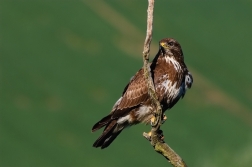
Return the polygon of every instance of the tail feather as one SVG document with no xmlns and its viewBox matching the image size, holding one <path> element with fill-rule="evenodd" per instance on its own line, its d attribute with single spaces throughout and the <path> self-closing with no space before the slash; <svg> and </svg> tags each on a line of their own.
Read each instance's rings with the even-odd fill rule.
<svg viewBox="0 0 252 167">
<path fill-rule="evenodd" d="M 98 130 L 109 123 L 110 121 L 111 123 L 111 115 L 107 115 L 107 116 L 103 118 L 95 124 L 92 128 L 92 132 L 96 132 L 94 131 Z"/>
<path fill-rule="evenodd" d="M 116 131 L 115 127 L 116 128 L 118 124 L 117 125 L 117 120 L 112 120 L 112 121 L 108 123 L 103 132 L 101 136 L 94 142 L 93 147 L 101 147 L 101 149 L 103 149 L 109 146 L 113 141 L 120 133 L 123 130 L 121 129 L 117 131 Z"/>
<path fill-rule="evenodd" d="M 101 149 L 103 149 L 109 146 L 114 140 L 121 132 L 123 130 L 120 130 L 116 132 L 111 134 L 111 136 L 105 140 L 101 147 Z"/>
</svg>

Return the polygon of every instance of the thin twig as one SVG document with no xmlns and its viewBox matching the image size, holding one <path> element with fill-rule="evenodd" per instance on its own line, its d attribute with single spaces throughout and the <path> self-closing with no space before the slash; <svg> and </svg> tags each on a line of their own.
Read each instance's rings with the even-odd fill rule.
<svg viewBox="0 0 252 167">
<path fill-rule="evenodd" d="M 155 90 L 152 77 L 151 74 L 149 61 L 150 49 L 150 45 L 152 40 L 153 18 L 154 4 L 154 0 L 148 0 L 147 21 L 147 27 L 146 38 L 144 44 L 143 54 L 144 70 L 144 74 L 148 88 L 148 92 L 153 104 L 154 108 L 155 108 L 154 117 L 155 118 L 152 124 L 151 132 L 149 133 L 143 133 L 144 137 L 150 141 L 152 146 L 154 147 L 155 151 L 161 154 L 175 167 L 187 167 L 187 166 L 180 156 L 173 151 L 164 141 L 162 135 L 162 131 L 160 130 L 162 115 L 162 109 L 158 100 Z"/>
</svg>

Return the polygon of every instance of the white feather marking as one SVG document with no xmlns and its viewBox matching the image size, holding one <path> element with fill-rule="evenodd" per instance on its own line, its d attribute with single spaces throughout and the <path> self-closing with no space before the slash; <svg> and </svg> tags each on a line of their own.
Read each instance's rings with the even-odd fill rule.
<svg viewBox="0 0 252 167">
<path fill-rule="evenodd" d="M 181 67 L 178 61 L 177 61 L 172 57 L 166 56 L 165 59 L 167 63 L 172 63 L 174 67 L 177 71 L 182 69 L 181 68 Z"/>
<path fill-rule="evenodd" d="M 193 79 L 191 74 L 190 73 L 189 71 L 188 73 L 185 77 L 185 88 L 187 89 L 191 88 L 192 82 L 193 84 Z"/>
<path fill-rule="evenodd" d="M 162 76 L 163 79 L 167 79 L 168 78 L 168 74 L 166 74 Z"/>
<path fill-rule="evenodd" d="M 166 80 L 162 82 L 157 88 L 163 90 L 165 94 L 166 94 L 168 98 L 167 98 L 168 100 L 176 98 L 177 96 L 181 96 L 182 95 L 182 91 L 181 93 L 182 90 L 181 87 L 177 88 L 176 89 L 177 85 L 177 83 L 176 81 L 173 85 L 172 82 L 170 80 Z"/>
<path fill-rule="evenodd" d="M 142 122 L 146 122 L 146 119 L 151 115 L 152 111 L 152 109 L 151 111 L 152 107 L 142 106 L 140 107 L 139 108 L 136 112 L 137 120 L 137 121 Z M 119 125 L 127 126 L 133 123 L 134 122 L 131 122 L 135 120 L 132 120 L 131 115 L 127 115 L 123 117 L 122 117 L 117 120 L 118 126 L 118 128 L 122 127 Z"/>
<path fill-rule="evenodd" d="M 126 116 L 119 118 L 117 121 L 118 124 L 122 124 L 126 122 L 126 121 L 131 122 L 131 118 L 130 115 L 126 115 Z"/>
<path fill-rule="evenodd" d="M 148 116 L 151 112 L 151 107 L 143 106 L 141 106 L 137 112 L 136 110 L 136 114 L 139 121 L 140 120 L 144 119 L 144 117 Z"/>
</svg>

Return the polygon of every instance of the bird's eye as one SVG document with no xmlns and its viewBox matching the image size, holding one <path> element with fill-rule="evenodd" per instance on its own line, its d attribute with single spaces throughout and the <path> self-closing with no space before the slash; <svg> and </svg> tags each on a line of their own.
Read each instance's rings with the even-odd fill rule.
<svg viewBox="0 0 252 167">
<path fill-rule="evenodd" d="M 170 46 L 174 46 L 174 42 L 168 42 L 169 47 Z"/>
</svg>

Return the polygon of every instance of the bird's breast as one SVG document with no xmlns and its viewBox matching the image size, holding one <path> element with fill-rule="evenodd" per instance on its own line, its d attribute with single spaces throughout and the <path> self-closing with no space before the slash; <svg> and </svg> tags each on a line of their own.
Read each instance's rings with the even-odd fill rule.
<svg viewBox="0 0 252 167">
<path fill-rule="evenodd" d="M 182 84 L 180 82 L 176 81 L 174 82 L 170 80 L 164 80 L 164 81 L 160 83 L 157 87 L 157 92 L 160 92 L 163 96 L 165 98 L 170 101 L 171 100 L 177 97 L 180 93 L 182 89 L 180 88 L 182 88 Z"/>
<path fill-rule="evenodd" d="M 165 101 L 167 101 L 167 104 L 171 103 L 176 99 L 183 95 L 184 87 L 184 79 L 183 81 L 184 76 L 184 72 L 182 66 L 182 64 L 173 58 L 169 57 L 165 57 L 165 58 L 160 60 L 160 64 L 157 68 L 155 72 L 155 82 L 156 90 L 158 94 L 160 100 Z"/>
</svg>

